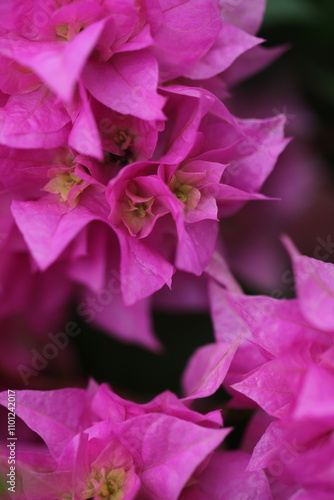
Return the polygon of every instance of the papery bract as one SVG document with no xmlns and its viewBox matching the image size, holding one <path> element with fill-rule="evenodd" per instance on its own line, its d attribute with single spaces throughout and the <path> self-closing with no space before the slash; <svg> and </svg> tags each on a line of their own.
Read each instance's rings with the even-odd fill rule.
<svg viewBox="0 0 334 500">
<path fill-rule="evenodd" d="M 17 392 L 17 414 L 34 430 L 41 436 L 55 461 L 55 467 L 49 462 L 50 470 L 39 471 L 33 453 L 22 464 L 21 475 L 24 493 L 32 499 L 56 490 L 58 495 L 66 496 L 72 491 L 80 498 L 86 499 L 97 496 L 117 495 L 121 498 L 133 499 L 139 489 L 139 497 L 155 500 L 169 499 L 176 500 L 193 471 L 219 444 L 229 431 L 228 429 L 218 430 L 219 420 L 214 427 L 206 425 L 205 417 L 187 409 L 173 395 L 161 397 L 147 405 L 138 405 L 115 397 L 110 389 L 91 384 L 88 391 L 72 389 L 46 392 L 30 391 Z M 94 409 L 94 399 L 99 396 L 100 402 L 96 409 L 103 403 L 104 411 L 98 419 Z M 1 393 L 1 404 L 6 404 L 7 393 Z M 73 397 L 76 401 L 71 410 L 69 405 L 73 404 Z M 127 406 L 133 413 L 125 412 Z M 50 432 L 50 421 L 54 424 Z"/>
</svg>

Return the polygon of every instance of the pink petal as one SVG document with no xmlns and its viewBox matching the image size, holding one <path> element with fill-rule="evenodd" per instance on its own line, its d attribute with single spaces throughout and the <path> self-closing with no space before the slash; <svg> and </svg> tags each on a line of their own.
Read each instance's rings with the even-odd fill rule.
<svg viewBox="0 0 334 500">
<path fill-rule="evenodd" d="M 103 160 L 103 154 L 100 134 L 84 88 L 80 87 L 80 91 L 81 99 L 82 99 L 81 106 L 79 113 L 74 122 L 68 141 L 70 146 L 80 153 L 94 158 L 101 161 Z"/>
<path fill-rule="evenodd" d="M 154 250 L 149 248 L 145 243 L 135 238 L 126 236 L 121 229 L 117 234 L 120 242 L 121 250 L 121 265 L 122 287 L 123 296 L 125 304 L 129 306 L 140 300 L 145 298 L 161 288 L 166 284 L 171 287 L 171 281 L 174 270 L 173 266 Z"/>
<path fill-rule="evenodd" d="M 239 284 L 237 282 L 231 272 L 226 261 L 221 253 L 216 250 L 213 254 L 208 266 L 205 271 L 211 278 L 215 280 L 220 284 L 226 287 L 229 291 L 234 292 L 241 293 L 242 291 Z"/>
<path fill-rule="evenodd" d="M 207 499 L 222 499 L 272 500 L 272 495 L 270 486 L 268 480 L 264 471 L 255 471 L 251 472 L 246 470 L 250 457 L 248 454 L 240 451 L 227 451 L 221 452 L 217 451 L 212 457 L 208 465 L 198 477 L 200 491 L 204 493 Z M 184 500 L 182 495 L 181 500 Z M 185 497 L 185 500 L 189 497 Z"/>
<path fill-rule="evenodd" d="M 230 293 L 214 283 L 210 283 L 211 307 L 217 341 L 227 342 L 232 333 L 243 332 L 247 338 L 255 340 L 257 344 L 268 352 L 276 356 L 289 348 L 294 344 L 302 343 L 308 340 L 324 346 L 329 346 L 333 340 L 330 335 L 310 327 L 299 310 L 298 300 L 278 300 L 271 297 L 261 296 L 247 296 L 235 293 Z M 283 330 L 286 335 L 281 335 Z"/>
<path fill-rule="evenodd" d="M 38 89 L 29 93 L 20 95 L 12 95 L 9 99 L 4 108 L 0 109 L 0 143 L 11 147 L 31 149 L 36 148 L 54 148 L 65 144 L 70 130 L 70 117 L 62 105 L 57 104 L 55 96 L 43 86 Z"/>
<path fill-rule="evenodd" d="M 16 392 L 16 414 L 34 431 L 42 437 L 49 449 L 51 454 L 56 458 L 59 457 L 64 447 L 74 436 L 82 426 L 82 419 L 86 405 L 85 389 L 62 389 L 57 391 L 34 391 L 24 390 Z M 8 396 L 7 391 L 1 393 L 0 400 L 1 404 L 7 406 L 8 402 Z"/>
<path fill-rule="evenodd" d="M 126 421 L 120 428 L 122 432 L 122 439 L 130 444 L 132 455 L 136 452 L 140 455 L 140 466 L 141 472 L 140 477 L 142 486 L 141 493 L 148 500 L 176 500 L 191 475 L 196 468 L 220 443 L 228 433 L 230 429 L 209 429 L 170 416 L 158 414 L 150 414 Z"/>
<path fill-rule="evenodd" d="M 165 128 L 165 133 L 160 134 L 158 146 L 158 152 L 153 156 L 163 163 L 173 164 L 180 163 L 187 156 L 193 147 L 201 120 L 214 104 L 215 98 L 212 94 L 202 89 L 172 85 L 160 88 L 168 98 L 165 110 L 169 126 Z M 221 104 L 228 116 L 231 116 L 223 104 Z"/>
<path fill-rule="evenodd" d="M 112 294 L 112 301 L 104 307 L 101 312 L 97 311 L 95 317 L 94 322 L 98 327 L 111 334 L 116 336 L 123 342 L 138 344 L 154 351 L 159 351 L 161 346 L 154 334 L 151 322 L 151 305 L 149 300 L 145 299 L 137 302 L 131 306 L 126 306 L 123 301 L 121 294 Z"/>
<path fill-rule="evenodd" d="M 224 82 L 228 83 L 230 87 L 237 84 L 261 71 L 271 64 L 287 50 L 287 46 L 271 47 L 269 48 L 260 46 L 256 46 L 243 54 L 224 72 L 223 76 Z"/>
<path fill-rule="evenodd" d="M 247 2 L 232 2 L 229 0 L 220 0 L 220 7 L 222 15 L 225 21 L 239 27 L 247 32 L 252 34 L 257 32 L 261 25 L 266 5 L 266 0 L 250 0 Z"/>
<path fill-rule="evenodd" d="M 304 256 L 300 255 L 289 238 L 284 237 L 283 241 L 292 259 L 296 284 L 300 307 L 303 314 L 308 321 L 317 328 L 325 331 L 334 333 L 334 264 L 328 263 Z"/>
<path fill-rule="evenodd" d="M 216 198 L 219 208 L 219 217 L 225 217 L 229 216 L 233 214 L 243 206 L 245 201 L 252 200 L 268 200 L 267 197 L 259 193 L 250 193 L 226 184 L 219 184 L 208 187 L 212 192 Z"/>
<path fill-rule="evenodd" d="M 122 114 L 129 114 L 145 120 L 165 119 L 162 109 L 165 99 L 157 93 L 158 73 L 157 63 L 153 57 L 147 51 L 139 51 L 141 52 L 129 53 L 115 54 L 108 63 L 90 62 L 86 67 L 83 74 L 83 80 L 85 85 L 93 96 L 99 101 L 108 107 Z"/>
<path fill-rule="evenodd" d="M 189 0 L 185 2 L 181 0 L 163 0 L 161 3 L 163 12 L 162 21 L 160 27 L 154 37 L 153 53 L 158 58 L 161 75 L 163 81 L 172 79 L 183 74 L 198 60 L 207 52 L 214 42 L 219 32 L 221 25 L 221 21 L 219 12 L 217 8 L 217 2 L 210 0 Z M 187 21 L 185 30 L 185 18 Z"/>
<path fill-rule="evenodd" d="M 223 343 L 211 344 L 199 348 L 192 356 L 183 375 L 183 382 L 184 390 L 187 396 L 184 400 L 206 397 L 215 393 L 222 384 L 238 346 L 240 339 L 237 338 L 231 346 Z"/>
<path fill-rule="evenodd" d="M 306 343 L 305 349 L 299 346 L 287 352 L 275 359 L 266 363 L 262 366 L 252 372 L 242 381 L 232 386 L 235 389 L 256 402 L 269 414 L 273 416 L 280 417 L 286 414 L 288 408 L 293 401 L 298 390 L 302 379 L 311 364 L 310 360 L 311 354 Z"/>
<path fill-rule="evenodd" d="M 0 81 L 0 90 L 6 94 L 12 94 L 23 93 L 35 90 L 41 85 L 40 79 L 30 70 L 26 69 L 28 68 L 21 67 L 14 61 L 6 57 L 0 56 L 0 64 L 1 68 Z"/>
<path fill-rule="evenodd" d="M 245 120 L 238 119 L 237 121 L 245 138 L 236 144 L 223 159 L 225 164 L 229 161 L 233 161 L 233 166 L 227 168 L 224 175 L 231 179 L 229 184 L 248 192 L 255 192 L 260 189 L 274 167 L 279 155 L 284 149 L 289 141 L 288 139 L 284 139 L 284 127 L 287 119 L 282 115 L 273 118 L 262 120 L 257 120 L 253 119 Z"/>
<path fill-rule="evenodd" d="M 57 202 L 47 203 L 43 200 L 28 202 L 13 201 L 12 206 L 12 212 L 19 228 L 22 233 L 27 244 L 40 269 L 44 270 L 53 263 L 67 246 L 83 228 L 91 221 L 97 218 L 93 213 L 79 206 L 69 212 L 66 212 L 66 207 Z"/>
<path fill-rule="evenodd" d="M 280 448 L 282 444 L 284 437 L 282 426 L 280 421 L 276 420 L 270 424 L 265 432 L 255 447 L 249 464 L 247 468 L 248 471 L 253 471 L 261 469 L 265 469 L 270 463 L 275 461 L 277 452 Z"/>
<path fill-rule="evenodd" d="M 0 53 L 31 69 L 61 98 L 65 101 L 69 101 L 72 96 L 75 84 L 77 81 L 89 55 L 103 30 L 104 25 L 104 21 L 100 21 L 87 27 L 68 43 L 54 42 L 33 41 L 17 37 L 16 38 L 4 37 L 0 40 Z"/>
<path fill-rule="evenodd" d="M 308 369 L 295 406 L 293 410 L 293 418 L 302 420 L 307 418 L 317 420 L 319 421 L 321 425 L 320 429 L 323 434 L 323 426 L 327 425 L 329 430 L 331 430 L 334 419 L 334 378 L 333 374 L 319 366 L 313 366 Z"/>
<path fill-rule="evenodd" d="M 175 264 L 178 269 L 183 271 L 190 272 L 199 276 L 201 275 L 208 265 L 215 248 L 218 231 L 218 225 L 216 221 L 208 220 L 203 220 L 190 224 L 186 223 L 183 225 L 178 222 L 178 233 L 179 241 L 177 251 Z"/>
<path fill-rule="evenodd" d="M 200 60 L 185 73 L 185 76 L 195 80 L 208 79 L 224 71 L 243 53 L 261 43 L 263 39 L 257 38 L 250 35 L 232 25 L 224 24 L 219 35 L 212 46 L 204 57 Z"/>
</svg>

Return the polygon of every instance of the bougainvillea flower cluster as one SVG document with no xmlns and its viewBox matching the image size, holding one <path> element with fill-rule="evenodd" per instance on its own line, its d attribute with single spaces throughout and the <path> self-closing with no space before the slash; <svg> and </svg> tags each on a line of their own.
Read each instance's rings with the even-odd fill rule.
<svg viewBox="0 0 334 500">
<path fill-rule="evenodd" d="M 19 372 L 21 387 L 43 377 L 44 367 L 75 374 L 76 358 L 68 337 L 77 335 L 76 323 L 67 322 L 74 304 L 77 316 L 128 343 L 136 343 L 157 352 L 162 348 L 152 328 L 152 308 L 170 288 L 183 303 L 196 309 L 197 303 L 183 293 L 195 281 L 207 292 L 217 341 L 197 349 L 183 372 L 184 398 L 167 391 L 142 404 L 117 395 L 108 385 L 90 381 L 87 389 L 31 390 L 27 387 L 16 392 L 16 409 L 23 435 L 17 451 L 17 479 L 15 497 L 21 500 L 119 500 L 330 499 L 334 489 L 333 473 L 334 365 L 334 276 L 333 265 L 300 255 L 289 238 L 282 238 L 295 268 L 297 299 L 245 295 L 232 275 L 224 256 L 224 220 L 252 200 L 261 205 L 278 202 L 260 191 L 290 139 L 284 136 L 286 117 L 278 112 L 266 118 L 239 118 L 229 111 L 228 97 L 233 93 L 232 85 L 260 70 L 284 50 L 261 48 L 263 40 L 256 36 L 265 10 L 265 0 L 238 2 L 227 0 L 72 0 L 3 0 L 0 6 L 0 247 L 0 321 L 3 338 L 0 369 L 12 377 Z M 233 428 L 225 426 L 220 409 L 203 414 L 191 408 L 196 400 L 213 395 L 222 385 L 231 396 L 228 406 L 254 412 L 239 449 L 230 450 L 225 440 Z M 0 473 L 6 478 L 7 444 L 0 451 Z M 7 406 L 6 390 L 0 394 L 0 404 Z M 49 333 L 63 328 L 66 333 Z"/>
<path fill-rule="evenodd" d="M 269 495 L 269 484 L 263 471 L 247 472 L 244 467 L 250 457 L 244 452 L 214 452 L 215 448 L 222 442 L 231 429 L 222 428 L 222 418 L 219 410 L 203 415 L 189 409 L 173 393 L 165 392 L 146 404 L 140 405 L 120 398 L 105 385 L 98 386 L 93 381 L 86 391 L 82 389 L 65 389 L 46 393 L 38 391 L 22 391 L 17 393 L 18 401 L 17 413 L 31 429 L 42 438 L 43 443 L 36 443 L 33 450 L 22 451 L 19 455 L 20 471 L 20 486 L 23 498 L 36 499 L 48 498 L 73 499 L 105 498 L 112 499 L 188 499 L 200 495 L 202 490 L 218 498 L 221 493 L 254 491 L 259 484 L 264 495 Z M 0 401 L 6 404 L 7 393 L 1 393 Z M 221 469 L 223 474 L 215 475 Z"/>
<path fill-rule="evenodd" d="M 217 244 L 220 219 L 235 212 L 248 200 L 265 199 L 259 191 L 287 143 L 283 136 L 284 116 L 277 116 L 264 120 L 241 120 L 234 117 L 213 92 L 226 95 L 227 73 L 243 57 L 266 65 L 272 51 L 251 54 L 262 40 L 254 36 L 263 16 L 264 2 L 255 2 L 250 9 L 241 5 L 231 9 L 228 2 L 193 0 L 189 2 L 128 1 L 120 5 L 115 1 L 91 2 L 50 2 L 3 2 L 0 9 L 1 19 L 0 55 L 3 69 L 1 74 L 0 163 L 5 209 L 3 217 L 12 221 L 3 238 L 4 249 L 11 255 L 17 252 L 11 233 L 20 241 L 21 251 L 31 258 L 24 275 L 48 275 L 55 267 L 71 290 L 80 299 L 78 313 L 87 320 L 92 316 L 90 307 L 86 307 L 86 297 L 107 288 L 111 277 L 117 274 L 122 293 L 107 310 L 93 311 L 96 323 L 122 338 L 153 348 L 157 346 L 150 324 L 148 298 L 165 286 L 171 287 L 174 273 L 178 270 L 200 276 L 209 265 Z M 140 327 L 136 337 L 123 321 L 113 321 L 120 309 Z"/>
<path fill-rule="evenodd" d="M 297 298 L 281 300 L 266 296 L 248 296 L 241 293 L 224 289 L 215 282 L 211 282 L 211 303 L 217 343 L 201 347 L 190 361 L 184 376 L 184 386 L 189 398 L 204 397 L 214 393 L 222 383 L 233 397 L 229 405 L 238 408 L 260 408 L 259 413 L 250 427 L 245 442 L 245 449 L 257 442 L 247 467 L 247 471 L 266 470 L 275 498 L 310 498 L 315 495 L 329 499 L 333 492 L 333 394 L 333 335 L 334 331 L 333 312 L 334 265 L 301 255 L 289 239 L 285 238 L 284 242 L 290 253 L 295 275 Z"/>
</svg>

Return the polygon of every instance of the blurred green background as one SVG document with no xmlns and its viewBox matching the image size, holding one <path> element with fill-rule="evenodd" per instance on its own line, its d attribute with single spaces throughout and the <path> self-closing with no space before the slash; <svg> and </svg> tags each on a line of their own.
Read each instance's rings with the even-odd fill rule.
<svg viewBox="0 0 334 500">
<path fill-rule="evenodd" d="M 333 168 L 334 154 L 334 122 L 333 118 L 334 108 L 334 31 L 333 27 L 334 15 L 334 2 L 330 0 L 268 0 L 266 13 L 260 35 L 269 41 L 270 45 L 290 43 L 291 47 L 290 51 L 279 61 L 275 62 L 276 67 L 288 67 L 293 73 L 298 83 L 300 93 L 306 98 L 309 105 L 319 118 L 320 123 L 318 141 L 320 155 L 325 155 L 331 162 L 331 168 Z"/>
</svg>

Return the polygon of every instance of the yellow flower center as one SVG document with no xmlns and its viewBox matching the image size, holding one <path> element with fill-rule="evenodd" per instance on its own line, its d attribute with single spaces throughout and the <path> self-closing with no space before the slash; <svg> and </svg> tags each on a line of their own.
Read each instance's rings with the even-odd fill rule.
<svg viewBox="0 0 334 500">
<path fill-rule="evenodd" d="M 126 472 L 122 469 L 114 469 L 106 473 L 105 467 L 100 471 L 93 470 L 91 476 L 87 482 L 88 490 L 83 491 L 84 499 L 87 500 L 97 495 L 101 500 L 122 500 L 124 496 L 123 488 L 126 481 Z"/>
<path fill-rule="evenodd" d="M 71 26 L 68 24 L 62 24 L 60 25 L 55 26 L 55 31 L 57 36 L 66 40 L 69 41 L 86 27 L 80 24 L 74 27 L 75 26 Z"/>
<path fill-rule="evenodd" d="M 149 204 L 145 203 L 137 203 L 133 205 L 136 209 L 136 214 L 140 217 L 145 217 L 146 213 L 147 205 Z"/>
<path fill-rule="evenodd" d="M 185 205 L 184 209 L 195 209 L 201 197 L 200 191 L 195 187 L 191 185 L 184 183 L 179 177 L 177 172 L 172 178 L 169 184 L 169 188 L 180 201 Z"/>
<path fill-rule="evenodd" d="M 182 202 L 185 203 L 187 200 L 187 194 L 183 191 L 181 189 L 177 189 L 174 193 L 177 198 Z"/>
<path fill-rule="evenodd" d="M 67 201 L 70 190 L 75 186 L 83 183 L 83 180 L 78 177 L 74 172 L 62 170 L 57 174 L 45 185 L 43 189 L 48 192 L 55 194 L 60 194 L 60 201 L 64 202 Z"/>
</svg>

